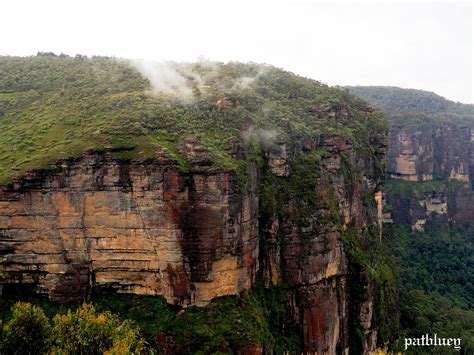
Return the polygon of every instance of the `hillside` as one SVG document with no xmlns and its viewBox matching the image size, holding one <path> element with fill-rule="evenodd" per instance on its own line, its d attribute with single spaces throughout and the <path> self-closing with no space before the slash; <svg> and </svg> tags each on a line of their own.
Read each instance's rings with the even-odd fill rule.
<svg viewBox="0 0 474 355">
<path fill-rule="evenodd" d="M 421 125 L 429 123 L 437 123 L 450 122 L 462 126 L 474 128 L 473 115 L 474 117 L 474 105 L 464 104 L 451 101 L 444 98 L 434 93 L 421 90 L 409 89 L 404 89 L 396 87 L 380 86 L 354 86 L 346 88 L 352 93 L 368 100 L 385 113 L 390 120 L 392 125 L 402 126 L 415 125 Z"/>
<path fill-rule="evenodd" d="M 277 133 L 298 139 L 328 133 L 342 134 L 363 144 L 371 130 L 385 130 L 381 117 L 376 123 L 376 114 L 372 115 L 372 124 L 367 126 L 357 108 L 366 105 L 343 91 L 267 66 L 252 64 L 197 63 L 193 64 L 168 63 L 160 65 L 146 64 L 145 70 L 152 80 L 168 80 L 165 87 L 154 89 L 149 80 L 141 75 L 131 61 L 101 58 L 39 56 L 27 58 L 0 57 L 0 160 L 5 163 L 0 166 L 0 183 L 20 176 L 29 169 L 46 167 L 56 159 L 80 156 L 86 149 L 130 148 L 129 158 L 150 159 L 158 146 L 179 162 L 182 158 L 176 150 L 179 141 L 186 136 L 194 137 L 209 149 L 215 164 L 237 170 L 238 162 L 230 158 L 227 150 L 233 139 L 239 136 L 242 128 L 251 128 L 254 135 L 271 136 L 275 128 L 283 128 Z M 319 116 L 347 104 L 352 118 L 347 124 L 333 120 L 329 121 Z"/>
<path fill-rule="evenodd" d="M 265 65 L 233 63 L 154 63 L 103 58 L 67 57 L 44 53 L 28 58 L 0 57 L 0 234 L 0 277 L 7 300 L 8 346 L 19 340 L 14 328 L 22 309 L 39 315 L 41 311 L 21 304 L 9 309 L 15 300 L 27 300 L 45 308 L 44 324 L 56 313 L 64 315 L 51 320 L 53 328 L 82 315 L 91 321 L 119 325 L 119 320 L 87 308 L 66 314 L 75 304 L 89 300 L 102 310 L 108 310 L 135 321 L 152 350 L 162 353 L 250 353 L 254 354 L 294 352 L 365 353 L 386 349 L 398 334 L 397 296 L 387 246 L 381 242 L 381 195 L 386 147 L 387 123 L 382 114 L 348 92 Z M 52 335 L 50 351 L 61 351 L 81 328 L 60 339 Z M 99 347 L 90 346 L 83 352 L 100 353 Z M 111 342 L 101 346 L 110 350 Z"/>
</svg>

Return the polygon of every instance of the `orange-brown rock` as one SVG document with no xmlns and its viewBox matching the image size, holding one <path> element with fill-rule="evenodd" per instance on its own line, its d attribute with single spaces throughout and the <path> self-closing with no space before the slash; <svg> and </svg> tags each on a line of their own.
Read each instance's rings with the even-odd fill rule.
<svg viewBox="0 0 474 355">
<path fill-rule="evenodd" d="M 163 295 L 169 303 L 184 305 L 204 305 L 217 296 L 236 294 L 252 285 L 258 265 L 257 210 L 258 199 L 253 192 L 242 196 L 231 173 L 223 171 L 195 171 L 185 175 L 165 160 L 143 163 L 120 164 L 107 153 L 88 153 L 80 159 L 68 160 L 58 163 L 54 172 L 38 171 L 29 174 L 11 186 L 0 191 L 0 217 L 2 282 L 35 283 L 38 291 L 48 293 L 53 301 L 67 301 L 83 299 L 91 285 L 110 286 L 121 292 L 149 295 Z M 201 164 L 205 163 L 200 151 L 188 143 L 189 154 Z"/>
</svg>

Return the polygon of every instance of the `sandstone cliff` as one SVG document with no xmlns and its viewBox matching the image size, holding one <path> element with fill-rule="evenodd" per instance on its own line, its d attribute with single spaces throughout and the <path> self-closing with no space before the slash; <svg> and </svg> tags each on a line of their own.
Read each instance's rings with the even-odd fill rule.
<svg viewBox="0 0 474 355">
<path fill-rule="evenodd" d="M 176 168 L 171 160 L 163 157 L 151 161 L 126 164 L 115 159 L 112 151 L 90 152 L 79 158 L 60 161 L 49 171 L 33 171 L 0 191 L 1 222 L 2 278 L 3 283 L 33 283 L 37 292 L 47 293 L 50 299 L 57 302 L 86 300 L 91 287 L 107 286 L 121 292 L 145 295 L 163 295 L 169 303 L 180 305 L 204 305 L 219 296 L 238 294 L 254 285 L 260 262 L 266 285 L 286 284 L 291 317 L 302 328 L 305 350 L 326 353 L 346 352 L 349 348 L 350 293 L 347 286 L 348 264 L 341 234 L 350 227 L 362 233 L 377 219 L 375 195 L 381 180 L 381 172 L 373 168 L 374 161 L 362 159 L 348 139 L 330 135 L 319 142 L 306 142 L 305 165 L 285 163 L 287 149 L 296 149 L 290 142 L 285 142 L 266 155 L 267 163 L 260 169 L 250 164 L 246 189 L 242 190 L 234 174 L 220 169 L 208 169 L 201 162 L 185 174 Z M 374 285 L 367 279 L 362 303 L 356 307 L 361 327 L 364 333 L 364 350 L 377 349 L 377 329 L 374 325 Z M 377 158 L 382 159 L 385 153 L 384 142 L 374 142 Z M 188 141 L 186 155 L 193 162 L 189 147 L 196 146 Z M 365 175 L 352 176 L 357 165 Z M 259 246 L 259 224 L 264 243 Z M 270 196 L 261 190 L 274 189 Z"/>
<path fill-rule="evenodd" d="M 427 127 L 401 127 L 394 125 L 390 131 L 389 138 L 389 151 L 387 163 L 387 172 L 392 178 L 410 181 L 431 181 L 434 177 L 467 182 L 469 181 L 469 169 L 471 158 L 471 130 L 466 127 L 462 127 L 452 124 L 433 124 Z"/>
<path fill-rule="evenodd" d="M 460 222 L 468 222 L 474 218 L 474 214 L 470 203 L 473 197 L 472 182 L 473 153 L 470 129 L 449 123 L 444 124 L 433 124 L 432 127 L 422 129 L 414 127 L 393 127 L 390 132 L 390 137 L 387 172 L 392 179 L 399 179 L 407 181 L 432 183 L 418 186 L 414 185 L 407 188 L 412 192 L 400 191 L 395 182 L 389 182 L 387 202 L 389 206 L 386 216 L 387 222 L 410 224 L 414 230 L 423 230 L 423 225 L 428 220 L 450 220 Z"/>
<path fill-rule="evenodd" d="M 82 132 L 94 142 L 91 148 L 84 139 L 71 136 L 77 146 L 89 148 L 71 158 L 47 160 L 51 149 L 69 149 L 55 141 L 33 153 L 41 164 L 39 169 L 27 157 L 14 169 L 2 166 L 4 183 L 0 191 L 0 255 L 2 283 L 12 286 L 30 284 L 36 292 L 45 294 L 54 302 L 72 302 L 87 299 L 91 288 L 108 288 L 120 293 L 163 296 L 167 302 L 181 307 L 203 306 L 220 296 L 238 295 L 261 281 L 266 288 L 283 287 L 285 297 L 283 305 L 302 339 L 300 350 L 328 354 L 355 352 L 368 353 L 386 345 L 391 336 L 385 329 L 388 319 L 384 312 L 396 302 L 391 285 L 372 273 L 381 265 L 370 267 L 364 252 L 377 245 L 381 234 L 381 188 L 386 150 L 386 125 L 381 115 L 365 103 L 344 92 L 267 67 L 221 65 L 216 67 L 196 67 L 193 75 L 210 75 L 207 79 L 219 92 L 199 92 L 199 103 L 188 103 L 127 92 L 113 93 L 105 99 L 120 101 L 95 108 L 101 114 L 121 117 L 114 129 L 98 130 L 82 125 Z M 242 78 L 242 71 L 253 73 L 254 86 L 238 94 L 232 81 L 229 88 L 222 88 L 229 76 L 234 80 Z M 158 343 L 174 352 L 196 351 L 188 344 L 177 344 L 172 334 L 160 334 Z M 254 352 L 271 351 L 268 345 L 247 342 L 241 346 Z M 28 104 L 19 102 L 7 111 L 7 122 Z M 29 104 L 35 107 L 41 99 L 35 97 Z M 139 90 L 144 84 L 140 81 L 133 90 Z M 134 109 L 124 116 L 124 107 Z M 78 104 L 66 93 L 71 105 Z M 66 61 L 65 67 L 80 65 Z"/>
<path fill-rule="evenodd" d="M 425 223 L 431 222 L 447 221 L 462 223 L 471 221 L 474 217 L 474 211 L 472 207 L 473 194 L 474 150 L 474 110 L 472 106 L 451 102 L 432 93 L 420 91 L 386 87 L 354 87 L 349 90 L 370 100 L 385 112 L 390 122 L 386 171 L 389 178 L 386 189 L 386 207 L 384 218 L 386 223 L 406 224 L 416 231 L 423 231 Z"/>
<path fill-rule="evenodd" d="M 195 171 L 186 176 L 170 166 L 170 161 L 163 159 L 145 163 L 122 164 L 113 158 L 111 153 L 90 152 L 81 158 L 59 162 L 54 172 L 37 171 L 29 174 L 11 186 L 1 191 L 2 263 L 5 280 L 15 282 L 35 282 L 39 292 L 47 292 L 54 301 L 84 300 L 91 285 L 108 285 L 119 291 L 145 295 L 164 295 L 169 303 L 184 305 L 194 304 L 202 305 L 219 296 L 239 293 L 253 284 L 258 264 L 257 199 L 254 193 L 242 194 L 236 189 L 232 175 L 225 171 L 205 172 Z M 256 177 L 250 183 L 256 186 Z"/>
<path fill-rule="evenodd" d="M 347 258 L 344 248 L 342 234 L 350 228 L 362 233 L 376 220 L 375 193 L 379 187 L 382 172 L 373 169 L 372 161 L 364 161 L 347 139 L 330 135 L 321 140 L 320 160 L 316 162 L 306 159 L 304 164 L 291 172 L 287 181 L 275 177 L 276 170 L 271 166 L 264 179 L 264 188 L 271 189 L 273 193 L 262 196 L 265 212 L 260 221 L 265 253 L 262 264 L 265 279 L 268 284 L 284 283 L 289 288 L 287 292 L 292 316 L 303 329 L 305 350 L 321 353 L 342 353 L 349 350 L 349 316 L 358 317 L 364 337 L 364 349 L 373 350 L 377 348 L 377 330 L 374 326 L 373 305 L 374 292 L 370 292 L 371 282 L 366 280 L 368 288 L 361 297 L 366 300 L 356 308 L 359 315 L 352 314 L 348 304 L 352 301 L 347 281 L 356 275 L 349 275 Z M 380 158 L 385 155 L 385 144 L 373 141 L 374 146 Z M 315 190 L 305 191 L 305 186 L 301 186 L 301 180 Z M 364 172 L 362 176 L 355 176 L 356 166 Z M 287 192 L 294 191 L 296 199 Z M 308 181 L 310 177 L 315 181 Z"/>
</svg>

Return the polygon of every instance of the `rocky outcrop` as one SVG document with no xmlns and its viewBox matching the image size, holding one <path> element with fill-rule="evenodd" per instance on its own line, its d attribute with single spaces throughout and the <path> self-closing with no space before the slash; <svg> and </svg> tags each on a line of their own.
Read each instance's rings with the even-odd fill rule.
<svg viewBox="0 0 474 355">
<path fill-rule="evenodd" d="M 51 299 L 60 302 L 83 299 L 91 285 L 108 286 L 123 292 L 147 295 L 163 295 L 169 303 L 183 305 L 202 305 L 219 296 L 236 294 L 252 285 L 258 266 L 257 197 L 255 193 L 257 175 L 251 171 L 249 194 L 241 194 L 231 173 L 196 168 L 187 175 L 173 167 L 172 161 L 164 159 L 148 162 L 121 163 L 114 159 L 112 152 L 90 152 L 81 158 L 63 161 L 56 165 L 54 172 L 38 171 L 29 174 L 11 186 L 0 191 L 0 216 L 2 283 L 36 283 L 37 291 L 48 293 Z M 191 161 L 206 164 L 205 160 L 196 158 L 196 149 L 188 142 L 186 151 Z"/>
<path fill-rule="evenodd" d="M 269 167 L 276 176 L 283 176 L 288 177 L 290 173 L 290 169 L 287 144 L 283 142 L 277 142 L 279 143 L 277 147 L 269 151 L 267 155 Z"/>
<path fill-rule="evenodd" d="M 416 190 L 417 186 L 402 196 L 396 192 L 391 192 L 385 195 L 385 209 L 390 203 L 390 211 L 384 213 L 384 222 L 388 223 L 403 224 L 411 226 L 413 230 L 423 231 L 423 226 L 427 220 L 436 221 L 447 221 L 449 217 L 448 212 L 448 202 L 447 192 L 441 184 L 441 191 L 425 191 L 421 190 L 422 186 L 420 188 L 421 192 Z"/>
<path fill-rule="evenodd" d="M 471 130 L 449 123 L 440 124 L 434 123 L 428 127 L 420 128 L 408 126 L 401 127 L 393 126 L 389 134 L 389 148 L 387 166 L 387 174 L 392 178 L 421 183 L 421 185 L 412 185 L 407 187 L 408 192 L 402 194 L 398 192 L 387 194 L 386 199 L 388 206 L 385 212 L 385 221 L 391 223 L 409 224 L 414 231 L 423 231 L 426 223 L 430 221 L 439 221 L 468 222 L 474 218 L 474 212 L 471 206 L 474 195 L 472 186 L 474 167 L 474 152 Z M 430 189 L 429 185 L 422 184 L 427 181 L 432 181 L 436 184 Z"/>
<path fill-rule="evenodd" d="M 390 177 L 410 181 L 428 181 L 442 177 L 465 182 L 469 182 L 469 175 L 471 155 L 471 131 L 466 128 L 461 128 L 455 125 L 447 124 L 434 124 L 428 127 L 419 128 L 415 127 L 392 127 L 389 134 L 389 150 L 387 158 L 387 171 Z"/>
<path fill-rule="evenodd" d="M 392 129 L 389 135 L 390 139 L 389 146 L 390 147 L 387 159 L 387 170 L 392 178 L 398 178 L 409 181 L 427 181 L 433 179 L 433 146 L 430 134 L 421 131 L 409 132 L 402 130 L 398 131 Z"/>
</svg>

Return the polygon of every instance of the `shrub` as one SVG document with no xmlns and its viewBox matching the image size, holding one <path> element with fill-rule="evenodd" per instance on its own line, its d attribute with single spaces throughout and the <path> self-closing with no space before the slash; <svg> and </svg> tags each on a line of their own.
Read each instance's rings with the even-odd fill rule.
<svg viewBox="0 0 474 355">
<path fill-rule="evenodd" d="M 40 307 L 29 304 L 31 303 L 18 302 L 13 307 L 11 320 L 5 325 L 5 335 L 2 353 L 9 354 L 41 354 L 47 349 L 50 332 L 50 326 L 48 320 L 43 311 Z"/>
<path fill-rule="evenodd" d="M 117 316 L 109 312 L 97 313 L 94 307 L 88 304 L 85 304 L 72 313 L 70 309 L 66 315 L 56 315 L 53 320 L 52 337 L 53 352 L 59 353 L 76 354 L 101 354 L 105 353 L 112 354 L 140 353 L 144 349 L 145 345 L 144 341 L 139 335 L 138 330 L 132 327 L 131 323 L 127 321 L 121 323 Z"/>
<path fill-rule="evenodd" d="M 126 320 L 117 328 L 113 338 L 113 345 L 110 349 L 105 352 L 106 355 L 116 355 L 129 354 L 133 353 L 138 354 L 142 352 L 146 349 L 146 345 L 145 340 L 141 337 L 139 333 L 138 328 L 133 327 L 132 322 Z"/>
</svg>

